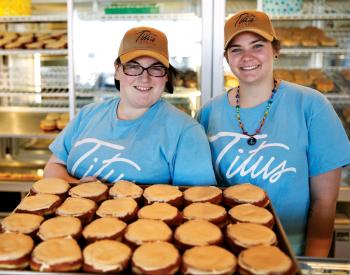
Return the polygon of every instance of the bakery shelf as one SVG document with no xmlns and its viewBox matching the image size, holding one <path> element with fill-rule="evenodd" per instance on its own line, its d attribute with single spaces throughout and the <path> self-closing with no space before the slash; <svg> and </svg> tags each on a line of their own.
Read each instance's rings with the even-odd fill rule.
<svg viewBox="0 0 350 275">
<path fill-rule="evenodd" d="M 338 200 L 338 202 L 350 202 L 350 186 L 340 186 Z"/>
<path fill-rule="evenodd" d="M 12 97 L 31 96 L 51 97 L 53 97 L 58 98 L 56 97 L 64 98 L 68 98 L 68 92 L 63 92 L 57 89 L 57 91 L 56 91 L 52 89 L 52 92 L 39 92 L 39 93 L 32 91 L 14 90 L 10 90 L 0 89 L 0 97 Z"/>
<path fill-rule="evenodd" d="M 79 17 L 84 20 L 96 20 L 103 21 L 126 20 L 133 20 L 131 21 L 138 20 L 189 20 L 198 19 L 200 18 L 193 13 L 171 13 L 149 14 L 100 14 L 93 12 L 81 12 L 80 14 L 79 12 Z"/>
<path fill-rule="evenodd" d="M 308 48 L 294 48 L 290 47 L 292 48 L 282 48 L 280 52 L 282 53 L 280 54 L 312 54 L 316 53 L 333 54 L 349 54 L 350 52 L 350 48 L 339 48 L 335 47 L 331 48 L 324 47 Z"/>
<path fill-rule="evenodd" d="M 350 270 L 350 260 L 344 259 L 321 258 L 307 257 L 297 257 L 297 260 L 299 264 L 301 270 L 304 275 L 326 274 L 330 275 L 334 274 L 349 274 Z"/>
<path fill-rule="evenodd" d="M 41 15 L 21 16 L 1 16 L 0 18 L 0 22 L 3 23 L 25 23 L 34 22 L 32 23 L 39 22 L 39 23 L 46 22 L 66 22 L 67 20 L 67 15 L 65 14 L 55 15 L 57 14 L 53 14 L 51 15 Z"/>
<path fill-rule="evenodd" d="M 15 49 L 11 50 L 0 50 L 0 55 L 31 55 L 35 54 L 50 55 L 67 55 L 69 50 L 65 49 L 52 50 L 46 49 L 30 50 L 26 49 Z"/>
</svg>

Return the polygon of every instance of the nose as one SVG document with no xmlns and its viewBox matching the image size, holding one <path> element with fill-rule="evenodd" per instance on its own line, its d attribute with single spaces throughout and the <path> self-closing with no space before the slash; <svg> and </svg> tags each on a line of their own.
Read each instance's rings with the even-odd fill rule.
<svg viewBox="0 0 350 275">
<path fill-rule="evenodd" d="M 138 77 L 140 77 L 142 81 L 148 81 L 150 79 L 150 75 L 148 74 L 147 70 L 144 70 L 140 76 Z"/>
</svg>

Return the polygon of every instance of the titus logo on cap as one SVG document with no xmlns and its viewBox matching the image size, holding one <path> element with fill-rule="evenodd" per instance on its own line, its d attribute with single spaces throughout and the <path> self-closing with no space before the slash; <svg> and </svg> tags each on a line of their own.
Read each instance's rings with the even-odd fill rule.
<svg viewBox="0 0 350 275">
<path fill-rule="evenodd" d="M 245 14 L 240 15 L 235 23 L 235 27 L 241 27 L 243 25 L 249 25 L 249 24 L 254 22 L 256 19 L 254 15 L 247 13 L 243 13 Z"/>
<path fill-rule="evenodd" d="M 136 42 L 146 43 L 149 42 L 155 42 L 156 38 L 156 35 L 149 31 L 145 30 L 142 31 L 137 33 Z"/>
</svg>

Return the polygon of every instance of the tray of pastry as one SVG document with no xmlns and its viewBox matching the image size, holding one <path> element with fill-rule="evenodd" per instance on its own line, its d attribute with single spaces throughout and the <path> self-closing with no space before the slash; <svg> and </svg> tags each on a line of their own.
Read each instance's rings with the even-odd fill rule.
<svg viewBox="0 0 350 275">
<path fill-rule="evenodd" d="M 1 221 L 0 248 L 0 274 L 39 274 L 50 273 L 79 274 L 83 273 L 164 274 L 263 274 L 271 273 L 286 274 L 300 274 L 297 262 L 278 218 L 265 191 L 249 183 L 223 188 L 212 186 L 180 187 L 165 184 L 137 185 L 128 181 L 120 181 L 110 186 L 99 181 L 77 184 L 70 184 L 61 179 L 49 178 L 35 182 L 30 191 L 11 214 Z"/>
</svg>

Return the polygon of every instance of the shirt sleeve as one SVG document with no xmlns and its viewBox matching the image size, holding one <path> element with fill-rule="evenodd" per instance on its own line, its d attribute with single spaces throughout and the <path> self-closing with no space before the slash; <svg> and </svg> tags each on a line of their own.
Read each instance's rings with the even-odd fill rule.
<svg viewBox="0 0 350 275">
<path fill-rule="evenodd" d="M 340 120 L 332 105 L 325 98 L 323 100 L 314 105 L 314 113 L 309 122 L 309 132 L 308 136 L 309 140 L 308 155 L 310 176 L 315 176 L 350 164 L 350 145 L 349 140 Z"/>
<path fill-rule="evenodd" d="M 76 134 L 79 127 L 80 122 L 81 118 L 81 112 L 71 121 L 70 121 L 60 134 L 56 137 L 54 141 L 50 144 L 49 148 L 53 154 L 65 164 L 67 163 L 67 160 L 70 152 L 73 146 Z"/>
<path fill-rule="evenodd" d="M 211 154 L 209 144 L 207 138 L 201 125 L 197 124 L 184 131 L 180 138 L 177 148 L 176 155 L 174 159 L 173 180 L 173 185 L 216 185 L 215 175 L 213 170 Z"/>
</svg>

